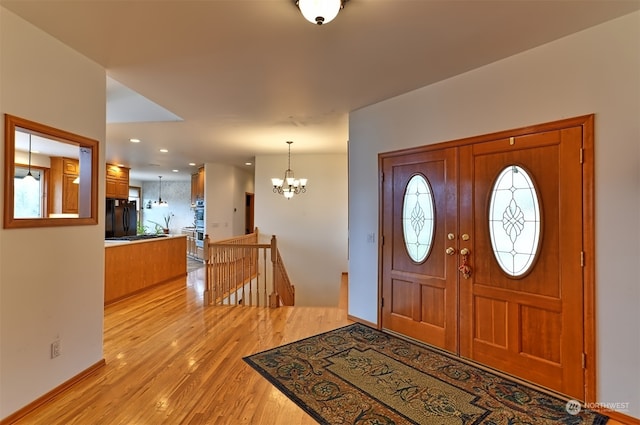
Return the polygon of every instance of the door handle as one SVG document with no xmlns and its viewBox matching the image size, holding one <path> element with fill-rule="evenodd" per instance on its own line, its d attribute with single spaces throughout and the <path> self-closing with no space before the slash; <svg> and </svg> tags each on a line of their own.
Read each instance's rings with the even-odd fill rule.
<svg viewBox="0 0 640 425">
<path fill-rule="evenodd" d="M 445 252 L 446 254 L 450 256 L 455 254 L 456 252 L 456 250 L 452 247 L 448 247 Z"/>
<path fill-rule="evenodd" d="M 470 252 L 467 248 L 460 249 L 460 253 L 462 257 L 462 263 L 458 268 L 462 275 L 464 279 L 466 279 L 470 278 L 472 271 L 471 267 L 468 263 L 468 259 Z"/>
</svg>

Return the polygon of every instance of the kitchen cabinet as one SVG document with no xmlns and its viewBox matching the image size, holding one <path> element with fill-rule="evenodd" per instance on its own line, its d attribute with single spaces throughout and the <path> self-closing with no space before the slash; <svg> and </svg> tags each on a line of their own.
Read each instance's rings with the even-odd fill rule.
<svg viewBox="0 0 640 425">
<path fill-rule="evenodd" d="M 180 235 L 126 242 L 105 242 L 104 293 L 104 304 L 107 305 L 157 285 L 174 281 L 185 278 L 187 274 L 186 237 Z"/>
<path fill-rule="evenodd" d="M 50 157 L 50 180 L 49 195 L 48 199 L 49 203 L 49 213 L 58 214 L 78 214 L 78 195 L 79 161 L 75 159 L 63 157 Z"/>
<path fill-rule="evenodd" d="M 191 204 L 195 205 L 197 200 L 204 200 L 205 173 L 204 167 L 200 167 L 197 173 L 192 174 L 191 179 Z"/>
<path fill-rule="evenodd" d="M 129 199 L 129 168 L 119 166 L 112 164 L 107 164 L 106 173 L 106 198 L 125 199 Z"/>
</svg>

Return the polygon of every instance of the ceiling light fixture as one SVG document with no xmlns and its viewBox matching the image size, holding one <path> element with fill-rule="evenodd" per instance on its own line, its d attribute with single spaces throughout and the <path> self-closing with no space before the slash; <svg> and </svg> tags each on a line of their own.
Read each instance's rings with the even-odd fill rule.
<svg viewBox="0 0 640 425">
<path fill-rule="evenodd" d="M 314 24 L 321 25 L 328 23 L 334 19 L 338 14 L 339 12 L 349 0 L 294 0 L 295 5 L 298 7 L 305 19 Z"/>
<path fill-rule="evenodd" d="M 273 186 L 273 192 L 282 195 L 287 199 L 291 198 L 296 194 L 305 193 L 306 191 L 307 178 L 295 179 L 293 170 L 291 170 L 291 147 L 292 141 L 287 141 L 288 147 L 288 167 L 285 172 L 284 179 L 274 178 L 271 179 Z"/>
<path fill-rule="evenodd" d="M 154 206 L 168 207 L 168 203 L 167 201 L 163 201 L 161 195 L 161 182 L 162 176 L 159 176 L 159 196 L 157 201 L 154 201 Z"/>
<path fill-rule="evenodd" d="M 36 180 L 34 176 L 32 175 L 31 170 L 31 156 L 32 140 L 32 136 L 29 132 L 29 140 L 28 161 L 28 171 L 27 175 L 23 177 L 23 181 L 27 182 L 28 183 L 35 182 Z"/>
</svg>

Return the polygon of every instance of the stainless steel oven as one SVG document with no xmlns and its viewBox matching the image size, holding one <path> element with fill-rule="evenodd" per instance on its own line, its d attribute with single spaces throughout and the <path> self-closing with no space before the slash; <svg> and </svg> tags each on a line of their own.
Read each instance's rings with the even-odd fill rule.
<svg viewBox="0 0 640 425">
<path fill-rule="evenodd" d="M 196 238 L 195 243 L 197 247 L 201 247 L 201 249 L 204 245 L 204 229 L 202 228 L 196 228 Z"/>
<path fill-rule="evenodd" d="M 196 246 L 200 247 L 204 247 L 204 241 L 205 231 L 204 220 L 205 204 L 203 200 L 197 200 L 195 206 L 193 207 L 194 211 L 194 222 L 196 234 Z"/>
<path fill-rule="evenodd" d="M 196 222 L 200 221 L 204 222 L 204 216 L 205 208 L 203 203 L 201 204 L 195 204 L 197 205 L 193 208 L 194 210 L 194 218 Z"/>
</svg>

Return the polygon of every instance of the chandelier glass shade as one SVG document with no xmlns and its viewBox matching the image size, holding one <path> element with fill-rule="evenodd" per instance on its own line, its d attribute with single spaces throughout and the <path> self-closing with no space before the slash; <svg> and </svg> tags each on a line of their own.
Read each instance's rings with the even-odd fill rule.
<svg viewBox="0 0 640 425">
<path fill-rule="evenodd" d="M 349 0 L 296 0 L 296 4 L 306 20 L 317 25 L 322 25 L 330 22 L 337 16 L 340 10 L 344 7 L 344 3 Z"/>
<path fill-rule="evenodd" d="M 283 179 L 277 178 L 272 178 L 271 180 L 273 187 L 273 192 L 282 195 L 287 199 L 291 199 L 294 195 L 304 193 L 306 192 L 306 185 L 308 179 L 304 178 L 296 179 L 293 171 L 291 168 L 291 147 L 292 141 L 287 141 L 288 147 L 288 166 Z"/>
</svg>

